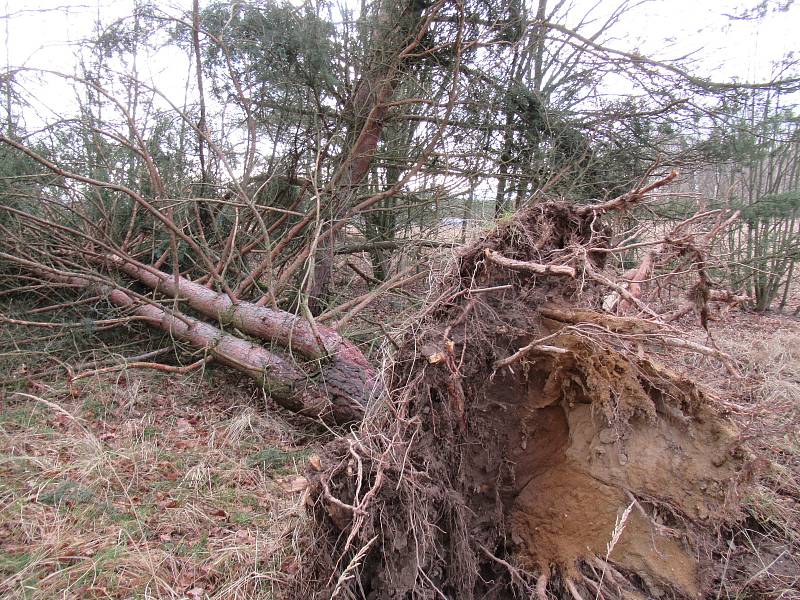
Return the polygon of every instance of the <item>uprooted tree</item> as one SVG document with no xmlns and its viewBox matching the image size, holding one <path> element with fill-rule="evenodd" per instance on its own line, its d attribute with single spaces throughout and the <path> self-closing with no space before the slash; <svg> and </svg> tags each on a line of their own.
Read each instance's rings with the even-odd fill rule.
<svg viewBox="0 0 800 600">
<path fill-rule="evenodd" d="M 3 322 L 57 330 L 81 323 L 32 315 L 88 312 L 91 329 L 148 324 L 195 351 L 186 366 L 138 362 L 134 365 L 184 373 L 212 362 L 245 372 L 280 406 L 324 422 L 361 424 L 329 445 L 311 480 L 311 527 L 294 586 L 317 597 L 418 598 L 523 598 L 564 589 L 574 597 L 697 596 L 713 578 L 704 559 L 716 549 L 712 533 L 737 509 L 737 486 L 745 482 L 735 431 L 694 385 L 650 359 L 652 354 L 678 349 L 701 354 L 737 375 L 733 361 L 718 349 L 682 338 L 668 323 L 690 312 L 706 327 L 710 302 L 747 302 L 747 297 L 714 287 L 715 243 L 738 216 L 723 209 L 693 211 L 665 227 L 635 223 L 638 208 L 675 179 L 676 173 L 640 173 L 656 140 L 635 128 L 635 160 L 625 162 L 615 150 L 620 130 L 645 114 L 665 117 L 687 104 L 667 94 L 653 95 L 651 104 L 580 105 L 578 90 L 598 86 L 600 74 L 623 63 L 646 89 L 671 89 L 673 79 L 697 94 L 734 94 L 738 87 L 699 79 L 678 66 L 615 50 L 602 40 L 630 3 L 623 2 L 596 31 L 566 25 L 567 14 L 541 0 L 534 15 L 518 2 L 411 2 L 370 4 L 356 28 L 346 18 L 338 30 L 315 12 L 276 4 L 194 7 L 192 14 L 174 18 L 150 5 L 103 33 L 81 75 L 40 74 L 66 80 L 79 89 L 79 114 L 27 135 L 10 119 L 2 140 L 4 180 L 0 200 L 0 259 L 3 293 L 36 298 L 29 314 L 2 315 Z M 384 373 L 342 331 L 380 295 L 428 276 L 387 253 L 398 248 L 447 245 L 416 234 L 481 188 L 492 188 L 497 228 L 456 252 L 455 265 L 439 274 L 419 319 L 405 333 Z M 160 90 L 136 78 L 137 45 L 166 21 L 188 54 L 199 101 L 181 106 Z M 349 265 L 372 289 L 337 303 L 332 288 L 341 255 L 369 252 L 373 275 Z M 685 292 L 668 312 L 656 310 L 653 298 L 675 288 Z M 8 98 L 29 73 L 21 69 L 7 75 Z M 545 199 L 556 192 L 571 192 L 579 202 Z M 104 369 L 75 373 L 66 365 L 73 381 Z M 230 113 L 213 107 L 230 99 Z M 520 212 L 503 218 L 512 203 Z M 408 235 L 398 236 L 402 216 Z"/>
<path fill-rule="evenodd" d="M 576 599 L 599 593 L 607 597 L 698 597 L 718 575 L 709 567 L 718 528 L 738 516 L 739 488 L 747 484 L 745 457 L 734 428 L 693 383 L 648 358 L 648 350 L 678 348 L 710 356 L 736 373 L 731 359 L 718 350 L 683 339 L 670 330 L 666 322 L 694 310 L 704 324 L 710 300 L 739 301 L 729 293 L 711 294 L 706 268 L 712 241 L 738 216 L 715 211 L 694 215 L 659 240 L 652 240 L 642 263 L 619 279 L 605 269 L 609 257 L 629 247 L 614 245 L 605 215 L 629 209 L 675 178 L 676 172 L 602 204 L 578 207 L 559 200 L 534 204 L 463 249 L 414 328 L 408 332 L 382 381 L 360 351 L 333 330 L 284 312 L 243 301 L 233 303 L 228 295 L 108 251 L 96 260 L 167 298 L 180 299 L 198 314 L 296 353 L 295 361 L 182 312 L 168 311 L 149 296 L 110 284 L 107 278 L 76 274 L 18 256 L 2 255 L 12 264 L 48 284 L 90 289 L 136 318 L 201 348 L 217 361 L 249 373 L 283 406 L 308 415 L 341 422 L 367 417 L 358 429 L 332 442 L 309 473 L 311 521 L 293 591 L 318 597 L 414 598 L 455 597 L 517 598 L 564 589 Z M 685 307 L 660 315 L 649 308 L 647 282 L 658 271 L 662 280 L 688 272 L 692 281 Z"/>
<path fill-rule="evenodd" d="M 712 559 L 719 529 L 739 516 L 740 491 L 747 483 L 746 460 L 735 428 L 694 383 L 650 358 L 652 350 L 688 349 L 728 360 L 721 352 L 676 337 L 657 314 L 644 318 L 605 313 L 613 298 L 650 313 L 632 279 L 619 284 L 604 273 L 611 236 L 602 214 L 635 203 L 642 195 L 634 192 L 602 206 L 577 208 L 564 202 L 547 202 L 523 210 L 511 220 L 462 249 L 418 325 L 411 329 L 387 373 L 387 390 L 359 429 L 328 445 L 320 463 L 309 469 L 312 524 L 294 591 L 315 597 L 416 598 L 545 598 L 558 590 L 575 598 L 697 597 L 711 589 L 717 576 Z M 703 243 L 727 221 L 718 219 L 704 234 L 666 239 L 647 261 L 652 265 L 688 261 L 696 279 L 690 305 L 701 316 L 706 307 Z"/>
<path fill-rule="evenodd" d="M 199 367 L 210 359 L 247 372 L 289 409 L 335 421 L 358 420 L 377 376 L 360 351 L 339 332 L 380 295 L 425 277 L 403 258 L 402 249 L 442 243 L 418 238 L 421 232 L 460 202 L 472 203 L 478 187 L 496 189 L 494 213 L 540 199 L 543 192 L 567 191 L 580 198 L 636 187 L 656 137 L 625 145 L 638 158 L 628 164 L 607 147 L 619 145 L 619 128 L 642 118 L 643 112 L 666 119 L 686 103 L 652 93 L 649 103 L 587 105 L 576 102 L 577 89 L 596 89 L 603 73 L 614 67 L 646 90 L 670 88 L 673 80 L 700 96 L 735 94 L 739 88 L 694 77 L 682 67 L 620 52 L 604 41 L 629 7 L 626 1 L 593 26 L 592 19 L 540 1 L 535 12 L 520 3 L 440 2 L 377 2 L 366 6 L 358 22 L 329 23 L 320 11 L 273 3 L 195 6 L 190 14 L 175 16 L 143 2 L 129 19 L 113 23 L 87 47 L 77 75 L 14 69 L 4 77 L 8 118 L 2 138 L 3 185 L 0 189 L 0 256 L 9 294 L 43 280 L 50 290 L 85 290 L 74 306 L 86 306 L 96 297 L 121 310 L 121 321 L 145 321 L 204 353 L 193 364 Z M 137 75 L 147 53 L 171 44 L 185 51 L 197 101 L 182 103 Z M 42 79 L 74 89 L 78 104 L 75 119 L 37 115 L 45 124 L 37 133 L 25 133 L 19 115 L 40 106 L 36 87 Z M 374 276 L 348 263 L 372 288 L 359 297 L 340 300 L 332 293 L 333 266 L 340 253 L 369 252 Z M 630 287 L 633 295 L 648 276 L 645 262 Z M 652 227 L 633 232 L 636 239 L 662 234 Z M 637 305 L 637 298 L 619 297 L 619 306 Z M 768 84 L 792 89 L 797 79 Z M 58 326 L 17 315 L 31 325 Z M 53 306 L 71 305 L 68 293 Z M 342 243 L 359 231 L 358 243 Z M 164 24 L 176 32 L 165 39 Z M 261 155 L 266 141 L 272 154 Z"/>
</svg>

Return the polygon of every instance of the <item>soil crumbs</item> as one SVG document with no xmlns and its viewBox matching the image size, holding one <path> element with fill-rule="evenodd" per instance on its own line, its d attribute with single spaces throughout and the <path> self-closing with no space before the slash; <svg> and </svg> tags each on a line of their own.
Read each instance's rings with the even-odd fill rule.
<svg viewBox="0 0 800 600">
<path fill-rule="evenodd" d="M 561 339 L 555 343 L 571 351 L 567 356 L 537 358 L 536 368 L 498 379 L 484 390 L 486 407 L 503 405 L 504 458 L 514 466 L 514 485 L 502 492 L 510 499 L 510 528 L 516 556 L 524 568 L 542 573 L 556 567 L 565 577 L 581 581 L 579 563 L 590 564 L 597 556 L 614 563 L 617 569 L 644 579 L 644 589 L 656 594 L 663 588 L 686 597 L 697 597 L 705 586 L 699 574 L 701 563 L 693 549 L 697 541 L 687 526 L 670 522 L 679 519 L 712 527 L 729 519 L 726 506 L 742 465 L 736 428 L 719 416 L 687 382 L 680 394 L 657 385 L 681 383 L 679 376 L 649 362 L 633 365 L 615 353 L 598 351 L 577 340 Z M 675 397 L 684 399 L 683 405 L 672 405 Z"/>
<path fill-rule="evenodd" d="M 733 312 L 712 323 L 711 333 L 718 347 L 740 358 L 741 380 L 735 380 L 714 360 L 670 351 L 659 357 L 690 380 L 706 384 L 710 403 L 725 411 L 739 428 L 706 427 L 701 405 L 683 408 L 701 418 L 692 420 L 660 403 L 608 355 L 595 358 L 597 370 L 616 373 L 617 388 L 605 386 L 610 398 L 620 394 L 639 400 L 616 406 L 626 414 L 601 415 L 604 403 L 582 401 L 588 390 L 596 394 L 598 379 L 564 377 L 575 365 L 558 364 L 564 357 L 539 358 L 537 369 L 505 373 L 479 386 L 488 415 L 504 415 L 504 441 L 517 476 L 505 484 L 513 544 L 522 549 L 519 568 L 543 571 L 552 562 L 579 580 L 578 566 L 597 569 L 608 581 L 657 573 L 669 582 L 643 581 L 654 597 L 682 594 L 718 598 L 800 598 L 800 324 L 794 318 Z M 88 380 L 72 387 L 26 374 L 23 382 L 0 392 L 0 595 L 4 598 L 139 598 L 222 599 L 291 598 L 283 587 L 304 557 L 296 556 L 290 535 L 305 522 L 301 473 L 318 446 L 281 418 L 272 416 L 250 389 L 211 371 L 203 379 L 134 372 Z M 753 483 L 741 502 L 742 518 L 716 530 L 720 540 L 702 566 L 679 534 L 681 517 L 712 523 L 723 506 L 723 485 L 733 463 L 703 450 L 710 435 L 717 449 L 742 440 L 749 448 Z M 477 470 L 472 482 L 492 506 L 499 480 Z M 685 331 L 705 343 L 708 336 L 687 318 Z M 649 424 L 645 436 L 636 423 Z M 658 504 L 666 496 L 673 508 Z M 720 504 L 707 502 L 717 494 Z"/>
<path fill-rule="evenodd" d="M 672 381 L 698 383 L 705 394 L 690 406 L 675 407 L 637 387 L 637 380 L 622 364 L 598 365 L 601 373 L 615 373 L 616 384 L 610 390 L 623 414 L 596 415 L 603 410 L 602 388 L 611 380 L 579 374 L 582 384 L 576 396 L 554 397 L 549 389 L 566 389 L 560 377 L 575 378 L 576 364 L 544 366 L 549 376 L 529 372 L 516 375 L 514 382 L 496 381 L 487 389 L 487 397 L 509 402 L 508 389 L 517 400 L 516 414 L 506 422 L 518 424 L 508 432 L 519 448 L 512 458 L 526 479 L 520 483 L 511 518 L 513 542 L 522 549 L 523 566 L 546 573 L 554 563 L 578 581 L 583 577 L 575 567 L 599 555 L 620 572 L 641 580 L 650 597 L 800 598 L 800 322 L 796 318 L 739 312 L 718 317 L 710 336 L 688 320 L 683 323 L 687 337 L 701 343 L 713 343 L 738 359 L 742 378 L 735 378 L 719 363 L 687 353 L 670 351 L 650 366 L 669 362 L 678 368 L 668 376 Z M 682 530 L 688 524 L 714 532 L 719 547 L 702 547 L 702 537 Z M 609 355 L 594 356 L 594 361 L 609 361 Z M 618 404 L 621 398 L 629 398 L 627 407 Z M 643 380 L 654 381 L 657 375 L 650 373 Z M 599 572 L 605 566 L 598 561 L 594 565 Z"/>
<path fill-rule="evenodd" d="M 658 336 L 616 335 L 614 321 L 595 311 L 600 327 L 582 327 L 549 315 L 599 307 L 604 290 L 585 283 L 537 276 L 542 270 L 512 268 L 520 263 L 561 264 L 569 248 L 599 246 L 592 224 L 557 203 L 521 215 L 463 252 L 453 272 L 443 280 L 441 298 L 406 336 L 388 375 L 389 396 L 384 409 L 375 411 L 359 430 L 324 448 L 324 473 L 310 474 L 315 526 L 296 588 L 321 599 L 343 591 L 371 600 L 469 598 L 504 600 L 534 597 L 615 598 L 793 597 L 798 580 L 785 580 L 782 560 L 795 561 L 797 545 L 797 469 L 786 465 L 797 458 L 798 356 L 779 337 L 770 341 L 781 358 L 779 401 L 767 374 L 775 358 L 740 364 L 741 377 L 728 373 L 725 387 L 717 386 L 723 366 L 710 358 L 690 358 Z M 774 492 L 773 524 L 753 514 L 766 488 Z M 762 581 L 769 568 L 748 571 L 740 565 L 775 555 L 771 582 Z M 771 539 L 773 544 L 742 546 L 743 527 Z M 495 254 L 505 258 L 506 271 L 483 260 Z M 602 258 L 588 253 L 588 269 L 602 269 Z M 722 335 L 702 342 L 723 346 Z M 754 354 L 743 351 L 732 354 L 756 361 Z"/>
</svg>

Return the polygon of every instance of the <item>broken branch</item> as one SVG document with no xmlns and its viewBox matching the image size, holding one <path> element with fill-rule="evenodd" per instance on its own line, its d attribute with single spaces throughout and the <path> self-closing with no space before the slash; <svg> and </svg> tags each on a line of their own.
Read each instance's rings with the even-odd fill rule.
<svg viewBox="0 0 800 600">
<path fill-rule="evenodd" d="M 498 252 L 486 248 L 484 252 L 487 259 L 491 262 L 510 270 L 538 275 L 553 275 L 566 276 L 576 278 L 576 271 L 574 267 L 562 265 L 551 265 L 517 260 L 505 257 Z"/>
</svg>

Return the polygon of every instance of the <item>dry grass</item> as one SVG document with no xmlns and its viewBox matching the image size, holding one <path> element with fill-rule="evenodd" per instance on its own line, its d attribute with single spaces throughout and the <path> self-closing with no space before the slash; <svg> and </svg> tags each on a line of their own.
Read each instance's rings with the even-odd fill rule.
<svg viewBox="0 0 800 600">
<path fill-rule="evenodd" d="M 719 557 L 719 575 L 715 597 L 729 599 L 759 598 L 800 600 L 800 319 L 772 314 L 759 315 L 735 311 L 710 324 L 712 340 L 719 348 L 737 358 L 742 379 L 732 378 L 722 366 L 705 357 L 683 356 L 683 367 L 708 386 L 740 426 L 742 438 L 752 453 L 751 461 L 754 484 L 745 501 L 746 514 L 741 526 L 723 533 L 723 551 Z M 684 323 L 687 335 L 704 344 L 710 341 L 703 330 L 688 318 Z"/>
<path fill-rule="evenodd" d="M 39 354 L 6 345 L 0 363 L 0 598 L 133 598 L 247 599 L 279 597 L 281 586 L 295 568 L 293 542 L 304 511 L 299 494 L 288 494 L 277 482 L 301 472 L 312 450 L 297 429 L 260 407 L 264 401 L 217 370 L 186 379 L 151 373 L 113 374 L 68 388 L 55 357 L 65 357 L 63 346 L 40 345 Z M 778 598 L 800 600 L 800 324 L 796 319 L 734 312 L 711 324 L 713 339 L 719 348 L 739 358 L 744 380 L 735 380 L 710 359 L 686 354 L 683 366 L 712 388 L 737 419 L 754 455 L 755 491 L 746 499 L 747 517 L 741 527 L 723 533 L 716 598 Z M 686 327 L 699 342 L 709 343 L 703 331 L 687 320 Z M 674 364 L 674 351 L 663 358 Z M 377 304 L 376 313 L 388 308 Z"/>
<path fill-rule="evenodd" d="M 726 576 L 720 584 L 720 598 L 762 597 L 800 600 L 800 321 L 775 317 L 747 317 L 737 324 L 735 336 L 728 332 L 722 343 L 725 349 L 741 359 L 747 383 L 741 387 L 741 410 L 737 416 L 742 428 L 742 433 L 754 453 L 756 485 L 747 502 L 749 517 L 741 529 L 731 534 L 728 553 L 725 557 Z"/>
<path fill-rule="evenodd" d="M 286 494 L 276 482 L 302 469 L 309 450 L 295 447 L 296 435 L 286 423 L 257 409 L 249 391 L 238 389 L 233 381 L 169 378 L 155 374 L 132 373 L 88 382 L 70 393 L 34 379 L 17 391 L 4 391 L 0 416 L 0 595 L 4 598 L 151 598 L 232 599 L 273 598 L 278 585 L 292 568 L 290 532 L 302 510 L 298 494 Z"/>
</svg>

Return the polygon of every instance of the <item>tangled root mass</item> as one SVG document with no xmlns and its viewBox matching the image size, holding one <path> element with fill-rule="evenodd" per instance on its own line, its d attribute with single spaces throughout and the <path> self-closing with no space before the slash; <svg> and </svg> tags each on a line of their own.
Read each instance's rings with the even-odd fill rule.
<svg viewBox="0 0 800 600">
<path fill-rule="evenodd" d="M 545 203 L 528 209 L 462 251 L 455 267 L 443 282 L 441 300 L 428 308 L 418 328 L 409 332 L 387 376 L 387 395 L 370 410 L 360 429 L 329 444 L 322 458 L 322 470 L 311 473 L 311 525 L 294 592 L 317 598 L 419 599 L 436 598 L 543 598 L 560 593 L 589 598 L 701 597 L 715 577 L 707 562 L 715 529 L 736 510 L 735 493 L 743 463 L 735 429 L 692 383 L 647 357 L 645 349 L 600 310 L 607 289 L 580 274 L 584 268 L 600 272 L 609 235 L 596 215 L 580 213 L 564 203 Z M 487 260 L 487 250 L 512 260 L 575 268 L 576 277 L 511 270 Z"/>
</svg>

